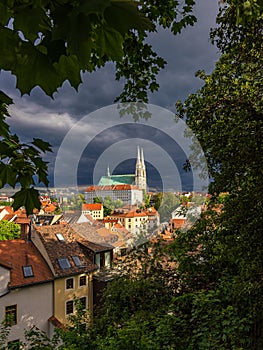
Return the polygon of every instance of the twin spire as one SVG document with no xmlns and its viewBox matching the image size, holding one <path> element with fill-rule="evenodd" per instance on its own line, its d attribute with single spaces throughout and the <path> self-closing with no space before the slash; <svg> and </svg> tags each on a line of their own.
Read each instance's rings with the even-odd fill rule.
<svg viewBox="0 0 263 350">
<path fill-rule="evenodd" d="M 144 156 L 143 149 L 138 146 L 137 147 L 137 156 L 136 167 L 134 176 L 135 176 L 134 180 L 134 184 L 140 188 L 146 190 L 147 186 L 146 175 L 146 169 L 144 160 Z M 109 178 L 111 177 L 109 164 L 108 166 L 107 169 L 107 177 Z"/>
<path fill-rule="evenodd" d="M 139 169 L 140 167 L 145 170 L 144 156 L 143 149 L 142 147 L 140 151 L 140 147 L 138 145 L 137 147 L 137 155 L 136 170 L 138 166 Z"/>
</svg>

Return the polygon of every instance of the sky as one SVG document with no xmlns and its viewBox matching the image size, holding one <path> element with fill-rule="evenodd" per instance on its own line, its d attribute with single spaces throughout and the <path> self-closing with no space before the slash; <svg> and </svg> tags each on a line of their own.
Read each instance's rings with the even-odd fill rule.
<svg viewBox="0 0 263 350">
<path fill-rule="evenodd" d="M 176 101 L 186 99 L 189 94 L 197 91 L 202 85 L 200 79 L 195 77 L 195 71 L 202 69 L 208 73 L 212 71 L 218 56 L 217 50 L 209 41 L 209 34 L 210 28 L 215 26 L 215 21 L 218 10 L 218 0 L 197 0 L 195 11 L 198 22 L 192 27 L 188 27 L 176 36 L 165 30 L 160 29 L 155 33 L 151 34 L 148 40 L 155 51 L 167 61 L 166 67 L 158 74 L 159 91 L 149 95 L 149 104 L 155 106 L 153 114 L 159 114 L 163 111 L 165 116 L 163 120 L 154 122 L 158 116 L 154 115 L 153 121 L 132 125 L 133 120 L 116 118 L 116 110 L 111 105 L 122 90 L 122 83 L 114 80 L 114 64 L 108 64 L 103 68 L 91 74 L 83 74 L 83 81 L 77 93 L 66 81 L 54 96 L 54 100 L 46 96 L 38 86 L 28 95 L 21 97 L 19 91 L 15 87 L 15 78 L 8 73 L 1 71 L 0 78 L 0 89 L 13 98 L 14 104 L 9 109 L 11 116 L 8 120 L 12 132 L 18 134 L 21 140 L 28 142 L 34 137 L 41 138 L 50 143 L 53 149 L 53 153 L 46 156 L 45 160 L 49 161 L 49 172 L 50 186 L 63 186 L 72 185 L 72 181 L 79 185 L 87 185 L 97 182 L 101 175 L 106 175 L 107 165 L 115 173 L 134 173 L 135 159 L 137 155 L 137 146 L 143 146 L 146 163 L 149 187 L 159 188 L 163 186 L 167 188 L 173 187 L 179 190 L 193 189 L 193 174 L 182 173 L 182 165 L 188 151 L 181 144 L 186 142 L 180 138 L 176 130 L 173 116 Z M 164 136 L 173 130 L 169 138 Z"/>
</svg>

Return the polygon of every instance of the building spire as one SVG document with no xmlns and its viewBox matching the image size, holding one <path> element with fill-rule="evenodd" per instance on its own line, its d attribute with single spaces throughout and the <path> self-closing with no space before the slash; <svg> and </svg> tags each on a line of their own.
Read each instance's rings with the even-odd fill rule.
<svg viewBox="0 0 263 350">
<path fill-rule="evenodd" d="M 108 177 L 112 176 L 110 174 L 110 169 L 108 164 L 107 171 L 107 177 Z"/>
<path fill-rule="evenodd" d="M 144 157 L 143 148 L 141 148 L 141 162 L 142 168 L 146 169 L 145 168 L 145 166 Z"/>
<path fill-rule="evenodd" d="M 140 163 L 141 162 L 140 155 L 140 148 L 141 147 L 137 146 L 137 163 Z"/>
</svg>

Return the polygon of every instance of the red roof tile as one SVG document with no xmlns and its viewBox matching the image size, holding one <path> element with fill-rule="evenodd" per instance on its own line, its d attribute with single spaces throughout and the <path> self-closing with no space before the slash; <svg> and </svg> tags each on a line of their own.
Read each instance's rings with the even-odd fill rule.
<svg viewBox="0 0 263 350">
<path fill-rule="evenodd" d="M 10 221 L 17 215 L 13 214 L 6 214 L 3 218 L 2 220 L 5 220 Z"/>
<path fill-rule="evenodd" d="M 88 187 L 85 192 L 102 191 L 121 191 L 126 190 L 139 189 L 139 187 L 134 185 L 125 184 L 121 184 L 119 185 L 113 185 L 97 186 L 93 185 Z"/>
<path fill-rule="evenodd" d="M 53 276 L 48 266 L 42 256 L 33 244 L 32 242 L 27 242 L 18 238 L 17 240 L 12 240 L 0 241 L 0 260 L 9 266 L 11 266 L 11 276 L 10 287 L 17 287 L 25 285 L 29 285 L 53 280 Z M 33 276 L 31 277 L 24 277 L 23 270 L 23 266 L 32 266 Z"/>
<path fill-rule="evenodd" d="M 37 227 L 39 226 L 34 226 L 35 231 L 32 234 L 32 240 L 34 240 L 34 235 L 37 234 L 41 240 L 53 266 L 56 276 L 64 276 L 77 274 L 85 272 L 91 272 L 97 269 L 97 266 L 87 258 L 80 247 L 78 243 L 79 238 L 74 231 L 71 226 L 67 224 L 65 225 L 59 224 L 61 225 L 48 225 Z M 62 258 L 67 258 L 70 264 L 70 268 L 62 269 L 59 264 L 58 259 Z M 82 266 L 76 266 L 72 258 L 74 256 L 78 256 L 81 262 Z M 63 235 L 64 240 L 59 240 L 57 234 Z"/>
<path fill-rule="evenodd" d="M 90 210 L 88 211 L 97 210 L 101 210 L 103 206 L 101 203 L 92 203 L 90 204 L 82 204 L 82 210 Z"/>
</svg>

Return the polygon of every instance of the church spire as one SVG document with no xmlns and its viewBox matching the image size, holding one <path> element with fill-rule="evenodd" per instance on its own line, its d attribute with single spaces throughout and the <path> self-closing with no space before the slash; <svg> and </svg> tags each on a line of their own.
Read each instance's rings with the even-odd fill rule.
<svg viewBox="0 0 263 350">
<path fill-rule="evenodd" d="M 137 160 L 136 164 L 139 165 L 141 163 L 140 154 L 140 149 L 138 145 L 137 147 Z"/>
<path fill-rule="evenodd" d="M 147 185 L 146 182 L 146 172 L 144 158 L 143 149 L 138 146 L 137 151 L 137 158 L 135 176 L 135 186 L 136 184 L 139 188 L 147 190 L 146 189 Z"/>
<path fill-rule="evenodd" d="M 145 169 L 145 165 L 144 158 L 143 148 L 141 148 L 141 165 L 143 169 Z"/>
<path fill-rule="evenodd" d="M 107 177 L 108 177 L 112 176 L 110 174 L 110 169 L 108 164 L 107 171 Z"/>
</svg>

